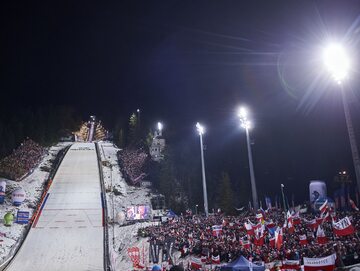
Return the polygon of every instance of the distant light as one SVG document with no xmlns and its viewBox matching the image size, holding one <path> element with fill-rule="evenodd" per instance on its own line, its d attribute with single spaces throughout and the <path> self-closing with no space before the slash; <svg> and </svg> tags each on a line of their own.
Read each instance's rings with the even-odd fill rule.
<svg viewBox="0 0 360 271">
<path fill-rule="evenodd" d="M 161 131 L 163 128 L 163 124 L 160 122 L 158 122 L 157 125 L 159 131 Z"/>
<path fill-rule="evenodd" d="M 140 111 L 140 109 L 137 109 L 137 113 L 141 112 Z"/>
<path fill-rule="evenodd" d="M 238 112 L 238 116 L 241 118 L 247 118 L 248 112 L 246 108 L 244 107 L 240 107 Z"/>
<path fill-rule="evenodd" d="M 343 175 L 347 174 L 346 173 L 346 171 L 343 171 Z"/>
<path fill-rule="evenodd" d="M 325 48 L 323 58 L 324 56 L 324 63 L 327 69 L 338 83 L 341 83 L 343 79 L 347 77 L 350 67 L 350 60 L 347 54 L 345 48 L 340 44 L 334 43 L 329 45 Z"/>
<path fill-rule="evenodd" d="M 203 126 L 198 122 L 197 121 L 196 126 L 197 130 L 199 134 L 200 135 L 204 134 L 205 130 Z"/>
<path fill-rule="evenodd" d="M 238 117 L 240 118 L 241 126 L 242 128 L 249 129 L 252 127 L 252 124 L 250 120 L 248 120 L 248 110 L 244 107 L 240 107 L 238 111 Z"/>
</svg>

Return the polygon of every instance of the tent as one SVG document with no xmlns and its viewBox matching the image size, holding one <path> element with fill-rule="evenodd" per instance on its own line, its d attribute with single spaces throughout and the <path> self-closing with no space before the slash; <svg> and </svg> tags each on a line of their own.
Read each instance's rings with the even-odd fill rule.
<svg viewBox="0 0 360 271">
<path fill-rule="evenodd" d="M 263 271 L 265 270 L 265 266 L 263 266 L 257 265 L 251 262 L 244 257 L 242 256 L 240 256 L 237 260 L 233 261 L 233 262 L 221 267 L 221 271 Z"/>
<path fill-rule="evenodd" d="M 166 217 L 171 218 L 177 217 L 177 216 L 170 208 L 166 215 Z"/>
</svg>

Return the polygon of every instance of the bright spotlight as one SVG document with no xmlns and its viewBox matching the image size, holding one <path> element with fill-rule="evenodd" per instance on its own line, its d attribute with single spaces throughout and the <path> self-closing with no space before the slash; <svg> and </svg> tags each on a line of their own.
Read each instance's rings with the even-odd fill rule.
<svg viewBox="0 0 360 271">
<path fill-rule="evenodd" d="M 240 107 L 238 112 L 238 116 L 241 118 L 247 118 L 248 112 L 246 108 L 244 107 Z"/>
<path fill-rule="evenodd" d="M 160 122 L 158 122 L 157 125 L 159 131 L 161 131 L 163 128 L 163 124 Z"/>
<path fill-rule="evenodd" d="M 345 49 L 342 45 L 334 43 L 325 48 L 323 58 L 324 56 L 324 63 L 327 69 L 338 83 L 341 83 L 343 79 L 347 77 L 350 67 L 350 60 L 347 54 Z"/>
<path fill-rule="evenodd" d="M 197 130 L 200 135 L 204 134 L 205 130 L 203 126 L 198 122 L 197 121 L 196 126 Z"/>
</svg>

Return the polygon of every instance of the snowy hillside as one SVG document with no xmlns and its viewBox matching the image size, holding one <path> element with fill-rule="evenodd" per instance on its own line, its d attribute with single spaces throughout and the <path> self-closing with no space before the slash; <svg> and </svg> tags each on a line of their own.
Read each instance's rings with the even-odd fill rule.
<svg viewBox="0 0 360 271">
<path fill-rule="evenodd" d="M 6 198 L 4 204 L 0 204 L 0 216 L 1 220 L 0 227 L 0 265 L 10 257 L 22 239 L 26 231 L 27 226 L 14 223 L 11 227 L 5 227 L 2 219 L 6 213 L 10 212 L 16 217 L 17 210 L 26 211 L 30 211 L 30 218 L 38 203 L 44 188 L 44 184 L 48 178 L 50 173 L 49 169 L 51 168 L 52 162 L 56 157 L 59 152 L 71 143 L 60 143 L 48 149 L 47 153 L 43 158 L 42 162 L 35 168 L 33 172 L 20 182 L 17 182 L 9 180 L 5 180 L 7 184 L 6 189 Z M 26 194 L 26 198 L 22 205 L 18 207 L 12 205 L 11 196 L 12 192 L 19 187 L 23 188 Z M 1 181 L 5 179 L 0 179 Z"/>
<path fill-rule="evenodd" d="M 146 252 L 148 251 L 148 244 L 147 240 L 143 238 L 138 240 L 137 235 L 138 228 L 149 226 L 151 222 L 136 223 L 136 224 L 125 226 L 120 226 L 124 220 L 127 205 L 128 206 L 141 204 L 150 205 L 151 191 L 147 188 L 129 186 L 122 176 L 119 168 L 116 154 L 119 150 L 115 145 L 109 142 L 100 142 L 99 146 L 101 158 L 102 161 L 108 161 L 110 165 L 103 163 L 103 170 L 108 208 L 109 249 L 112 250 L 111 254 L 117 270 L 131 270 L 132 264 L 130 257 L 128 256 L 127 249 L 135 246 Z M 149 259 L 145 259 L 146 264 Z M 113 222 L 115 216 L 115 224 Z"/>
</svg>

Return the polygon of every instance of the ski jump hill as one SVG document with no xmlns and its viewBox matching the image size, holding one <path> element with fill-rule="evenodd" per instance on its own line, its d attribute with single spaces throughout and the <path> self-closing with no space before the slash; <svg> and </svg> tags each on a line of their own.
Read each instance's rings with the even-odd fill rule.
<svg viewBox="0 0 360 271">
<path fill-rule="evenodd" d="M 43 201 L 41 208 L 27 236 L 18 252 L 5 270 L 12 271 L 35 270 L 39 271 L 76 270 L 104 270 L 104 229 L 102 195 L 97 154 L 94 143 L 74 143 L 70 148 L 64 158 Z"/>
</svg>

